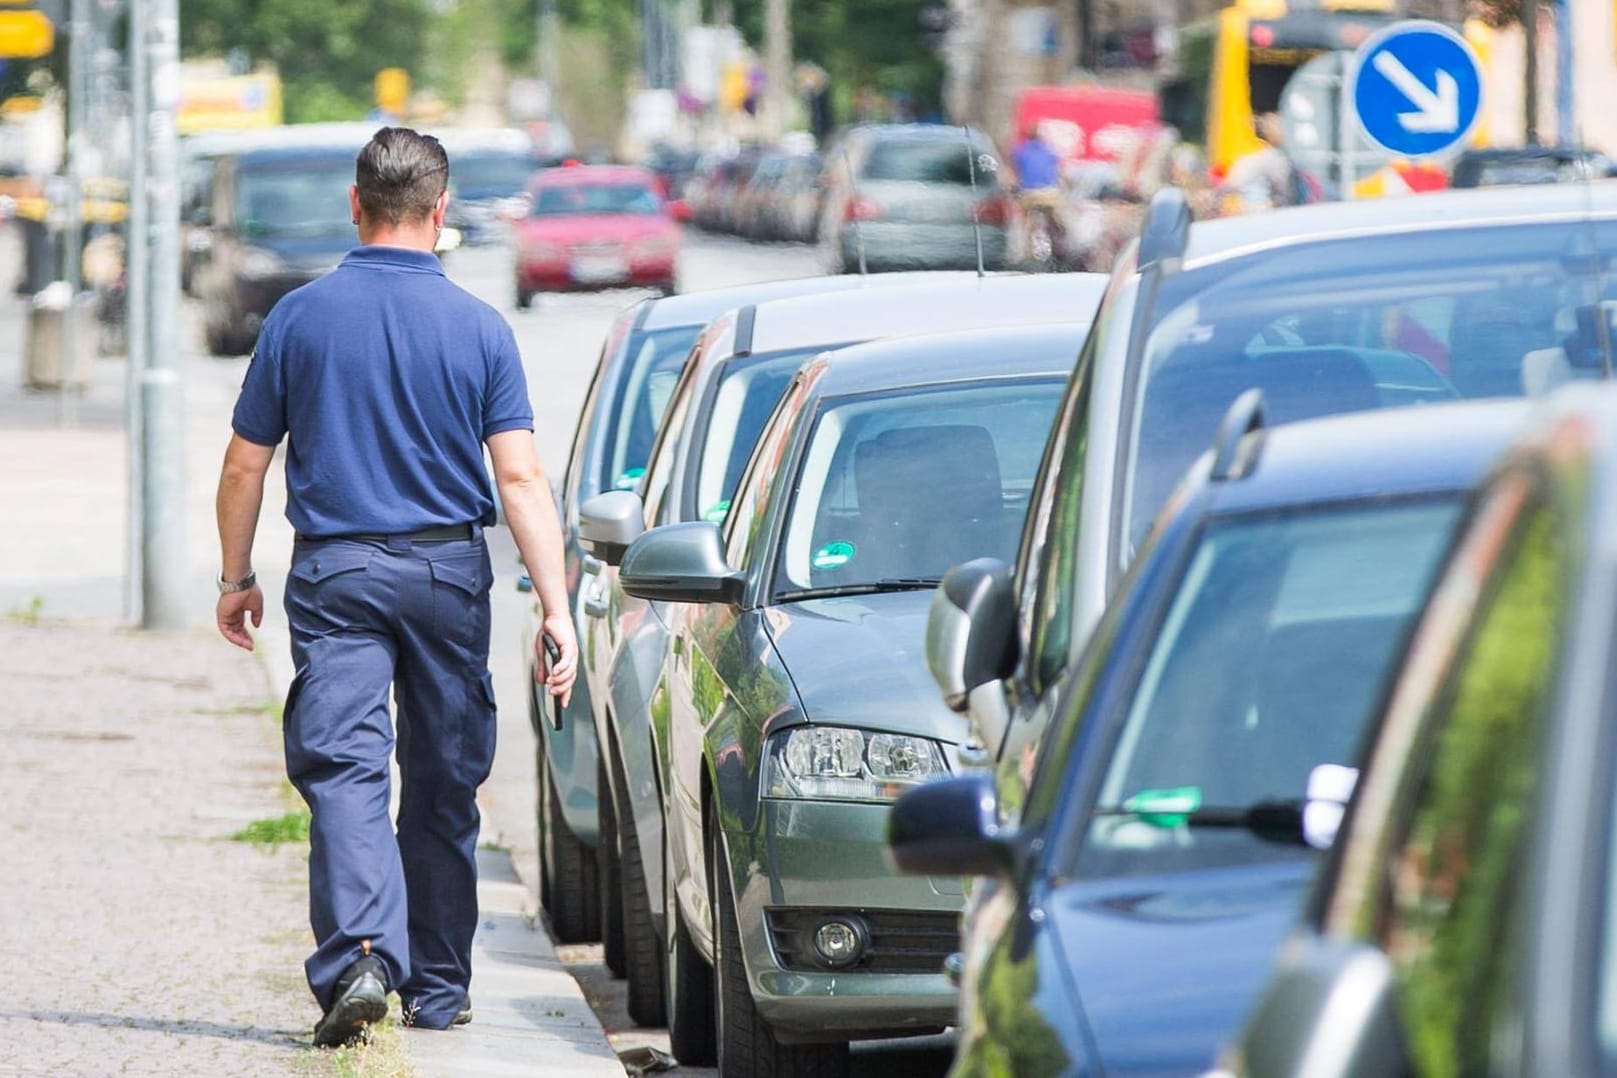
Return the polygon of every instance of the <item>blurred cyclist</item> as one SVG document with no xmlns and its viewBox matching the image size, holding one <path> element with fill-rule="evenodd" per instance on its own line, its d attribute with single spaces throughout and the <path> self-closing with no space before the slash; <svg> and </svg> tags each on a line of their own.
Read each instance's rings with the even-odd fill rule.
<svg viewBox="0 0 1617 1078">
<path fill-rule="evenodd" d="M 1012 162 L 1019 188 L 1018 198 L 1021 211 L 1024 249 L 1036 258 L 1048 258 L 1051 252 L 1033 252 L 1034 222 L 1039 215 L 1046 215 L 1049 220 L 1048 228 L 1060 228 L 1062 181 L 1060 157 L 1042 138 L 1038 124 L 1035 120 L 1025 127 L 1022 140 L 1012 153 Z"/>
</svg>

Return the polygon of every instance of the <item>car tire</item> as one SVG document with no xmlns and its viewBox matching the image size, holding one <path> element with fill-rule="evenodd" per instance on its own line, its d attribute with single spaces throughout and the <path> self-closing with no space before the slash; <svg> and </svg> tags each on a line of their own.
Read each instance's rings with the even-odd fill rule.
<svg viewBox="0 0 1617 1078">
<path fill-rule="evenodd" d="M 559 796 L 551 777 L 547 760 L 542 760 L 539 770 L 540 794 L 539 841 L 542 891 L 556 941 L 563 943 L 589 942 L 599 938 L 599 903 L 594 853 L 572 833 L 563 816 Z"/>
<path fill-rule="evenodd" d="M 625 941 L 624 941 L 621 868 L 615 799 L 608 777 L 606 765 L 603 759 L 598 762 L 597 793 L 600 817 L 599 838 L 596 850 L 597 876 L 604 964 L 614 978 L 621 979 L 626 976 Z"/>
<path fill-rule="evenodd" d="M 517 284 L 515 291 L 514 300 L 516 310 L 526 311 L 532 308 L 535 293 L 531 290 L 526 289 Z"/>
<path fill-rule="evenodd" d="M 717 812 L 710 810 L 708 824 L 710 888 L 715 916 L 715 1007 L 718 1036 L 717 1063 L 719 1078 L 846 1078 L 849 1067 L 848 1043 L 783 1045 L 756 1009 L 740 948 L 740 932 L 729 867 L 719 835 Z"/>
<path fill-rule="evenodd" d="M 619 788 L 622 795 L 617 805 L 624 955 L 627 986 L 626 1009 L 631 1019 L 641 1027 L 659 1027 L 665 1024 L 663 969 L 661 942 L 652 917 L 643 856 L 621 761 L 618 767 Z"/>
<path fill-rule="evenodd" d="M 671 1053 L 684 1066 L 712 1066 L 716 1061 L 716 1024 L 713 968 L 696 947 L 679 907 L 671 869 L 665 857 L 665 922 L 668 927 L 664 952 L 666 996 L 665 1006 Z"/>
</svg>

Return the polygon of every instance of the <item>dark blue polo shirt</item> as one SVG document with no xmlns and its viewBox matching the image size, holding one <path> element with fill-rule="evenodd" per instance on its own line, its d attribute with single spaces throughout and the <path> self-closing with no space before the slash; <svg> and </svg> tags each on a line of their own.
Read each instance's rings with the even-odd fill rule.
<svg viewBox="0 0 1617 1078">
<path fill-rule="evenodd" d="M 282 298 L 265 321 L 234 412 L 233 428 L 244 440 L 272 447 L 286 436 L 287 517 L 301 535 L 409 532 L 440 524 L 495 523 L 494 504 L 483 456 L 483 439 L 505 430 L 533 430 L 533 415 L 517 345 L 509 325 L 498 312 L 448 280 L 436 255 L 401 248 L 370 246 L 353 249 L 336 270 Z"/>
</svg>

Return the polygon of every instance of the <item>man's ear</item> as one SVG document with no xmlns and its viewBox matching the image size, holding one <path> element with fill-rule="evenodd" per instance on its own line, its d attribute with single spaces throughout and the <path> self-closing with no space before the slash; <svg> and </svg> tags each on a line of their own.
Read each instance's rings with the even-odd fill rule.
<svg viewBox="0 0 1617 1078">
<path fill-rule="evenodd" d="M 350 185 L 348 193 L 349 197 L 351 213 L 351 218 L 354 224 L 359 225 L 361 218 L 361 205 L 358 194 L 357 185 Z"/>
<path fill-rule="evenodd" d="M 436 229 L 443 227 L 450 195 L 447 187 L 436 201 L 433 211 L 433 223 Z"/>
</svg>

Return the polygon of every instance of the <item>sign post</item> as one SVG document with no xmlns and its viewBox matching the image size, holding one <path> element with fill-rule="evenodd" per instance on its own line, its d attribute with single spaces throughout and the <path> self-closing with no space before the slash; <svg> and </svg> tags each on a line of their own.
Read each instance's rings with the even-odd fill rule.
<svg viewBox="0 0 1617 1078">
<path fill-rule="evenodd" d="M 1438 156 L 1459 147 L 1470 135 L 1480 118 L 1483 88 L 1482 68 L 1474 51 L 1460 35 L 1437 22 L 1407 21 L 1393 24 L 1365 41 L 1354 57 L 1349 83 L 1353 110 L 1368 139 L 1394 154 L 1414 159 Z"/>
</svg>

